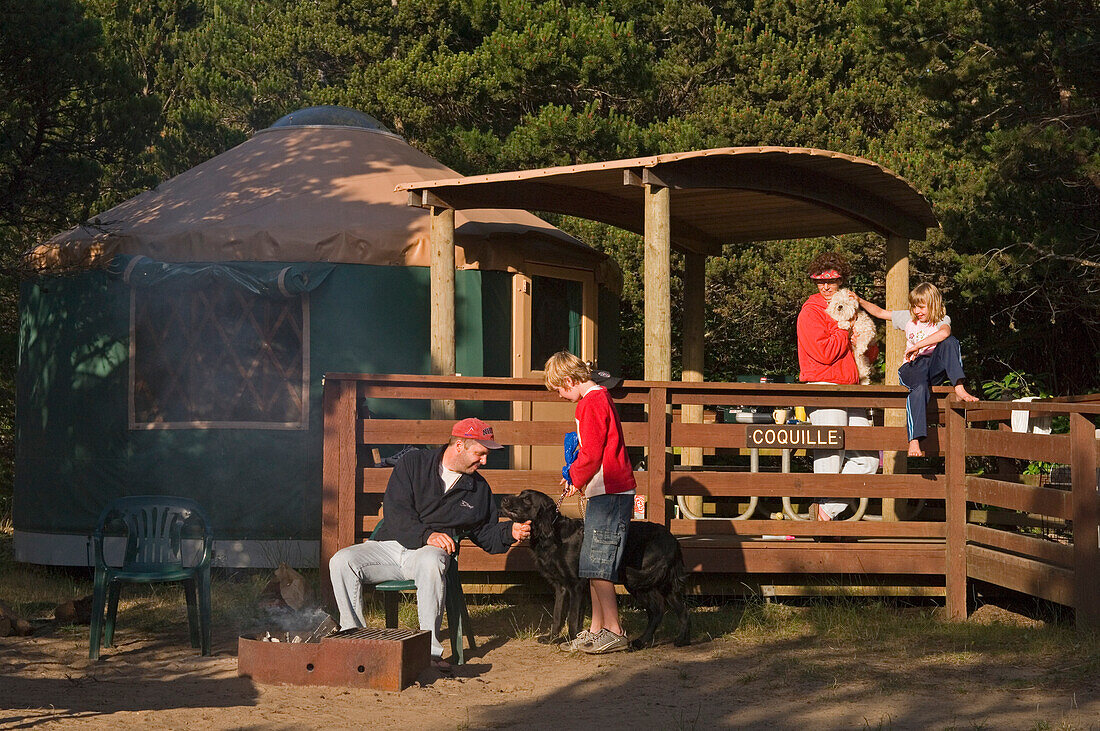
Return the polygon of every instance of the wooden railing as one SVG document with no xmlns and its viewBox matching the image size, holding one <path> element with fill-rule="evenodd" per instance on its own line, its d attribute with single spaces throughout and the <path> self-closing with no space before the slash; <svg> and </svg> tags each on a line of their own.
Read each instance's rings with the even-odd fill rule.
<svg viewBox="0 0 1100 731">
<path fill-rule="evenodd" d="M 1070 422 L 1068 434 L 1015 433 L 1005 428 L 1010 412 L 995 404 L 949 404 L 946 415 L 948 500 L 946 509 L 948 560 L 946 579 L 948 611 L 952 617 L 965 617 L 966 580 L 977 579 L 1076 608 L 1078 626 L 1100 626 L 1100 584 L 1094 579 L 1100 564 L 1098 553 L 1097 436 L 1095 421 L 1100 405 L 1094 396 L 1026 405 L 1013 404 L 1013 409 L 1064 417 Z M 999 477 L 969 474 L 966 458 L 977 456 L 1051 462 L 1069 466 L 1070 483 L 1056 486 L 1025 485 Z M 974 518 L 967 505 L 995 506 L 1025 517 L 1024 532 Z M 977 424 L 999 428 L 975 428 Z"/>
<path fill-rule="evenodd" d="M 807 471 L 747 473 L 714 466 L 679 468 L 675 452 L 687 447 L 746 449 L 746 423 L 682 424 L 669 416 L 685 404 L 702 404 L 709 409 L 738 406 L 771 411 L 772 407 L 904 409 L 905 388 L 885 386 L 846 387 L 793 384 L 696 383 L 627 381 L 615 393 L 628 445 L 645 466 L 635 473 L 639 494 L 646 497 L 649 520 L 666 524 L 680 539 L 690 570 L 705 574 L 887 575 L 942 580 L 950 616 L 965 617 L 966 579 L 979 579 L 1078 608 L 1079 622 L 1100 622 L 1100 603 L 1093 575 L 1098 567 L 1095 416 L 1100 412 L 1100 400 L 1083 399 L 1011 405 L 1015 409 L 1069 416 L 1071 434 L 1041 435 L 995 430 L 1011 413 L 1000 403 L 957 403 L 946 389 L 936 389 L 930 415 L 943 414 L 942 425 L 930 425 L 925 447 L 930 456 L 945 455 L 945 471 L 917 474 L 815 475 Z M 445 443 L 452 422 L 418 418 L 395 418 L 398 413 L 429 413 L 429 400 L 454 400 L 460 416 L 483 415 L 486 403 L 505 414 L 518 402 L 561 402 L 537 380 L 389 375 L 327 374 L 324 395 L 322 567 L 338 548 L 364 539 L 374 527 L 391 469 L 373 466 L 372 452 L 388 445 L 428 445 Z M 787 498 L 798 505 L 822 497 L 922 501 L 929 507 L 919 519 L 898 521 L 889 514 L 874 519 L 821 522 L 770 519 L 766 510 L 747 516 L 698 520 L 681 517 L 676 507 L 679 496 L 700 496 L 710 501 Z M 1072 491 L 967 473 L 967 457 L 984 456 L 1056 462 L 1071 466 Z M 504 445 L 560 446 L 563 434 L 576 428 L 572 421 L 519 421 L 487 419 Z M 557 495 L 560 471 L 501 469 L 482 469 L 495 494 L 511 494 L 528 487 Z M 855 450 L 905 451 L 907 439 L 904 427 L 846 427 L 845 448 Z M 473 547 L 463 552 L 463 571 L 531 571 L 534 567 L 524 545 L 492 557 Z M 1058 522 L 1058 541 L 1003 529 L 1005 515 L 1046 516 Z M 976 505 L 1001 507 L 994 519 Z"/>
</svg>

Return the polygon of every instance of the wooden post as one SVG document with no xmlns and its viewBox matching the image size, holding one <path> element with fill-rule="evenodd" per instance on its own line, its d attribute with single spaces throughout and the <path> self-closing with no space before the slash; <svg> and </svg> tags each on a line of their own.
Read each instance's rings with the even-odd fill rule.
<svg viewBox="0 0 1100 731">
<path fill-rule="evenodd" d="M 891 235 L 886 238 L 886 310 L 908 309 L 909 275 L 909 240 L 902 237 Z M 902 362 L 906 345 L 904 332 L 895 328 L 887 321 L 885 343 L 885 384 L 890 385 L 899 385 L 898 370 Z M 884 450 L 883 474 L 904 474 L 907 470 L 907 459 L 905 453 L 893 450 Z M 907 422 L 905 409 L 884 409 L 884 426 L 905 426 Z M 884 521 L 895 521 L 899 519 L 894 498 L 882 498 L 882 513 Z"/>
<path fill-rule="evenodd" d="M 705 284 L 705 254 L 687 253 L 685 257 L 684 282 L 682 368 L 682 382 L 702 382 L 704 366 Z M 682 404 L 681 409 L 681 422 L 699 424 L 703 422 L 703 404 Z M 703 465 L 703 447 L 681 447 L 681 465 L 698 466 Z M 697 515 L 703 515 L 703 496 L 688 496 L 683 499 L 688 511 Z"/>
<path fill-rule="evenodd" d="M 652 381 L 667 381 L 671 379 L 670 260 L 671 247 L 670 228 L 670 192 L 668 188 L 646 183 L 645 191 L 644 280 L 645 294 L 644 315 L 645 319 L 644 336 L 644 379 Z"/>
<path fill-rule="evenodd" d="M 433 206 L 430 210 L 430 302 L 432 375 L 455 375 L 455 248 L 454 239 L 455 213 L 453 209 Z M 432 400 L 431 405 L 431 419 L 453 420 L 455 413 L 455 400 Z"/>
<path fill-rule="evenodd" d="M 1100 566 L 1100 546 L 1098 542 L 1098 526 L 1100 522 L 1100 509 L 1097 491 L 1097 451 L 1096 428 L 1087 416 L 1076 412 L 1069 415 L 1071 451 L 1070 461 L 1072 490 L 1074 568 L 1074 596 L 1077 630 L 1083 630 L 1100 628 L 1100 585 L 1097 581 L 1097 570 Z"/>
<path fill-rule="evenodd" d="M 645 188 L 644 275 L 645 298 L 644 309 L 644 378 L 648 381 L 669 381 L 671 377 L 671 346 L 670 277 L 671 273 L 670 192 L 668 188 L 647 183 Z M 648 410 L 651 437 L 647 451 L 648 469 L 649 520 L 665 524 L 665 481 L 667 473 L 667 440 L 664 436 L 667 431 L 668 403 L 665 397 L 657 398 L 658 394 L 651 392 Z M 654 432 L 659 426 L 661 432 L 660 449 Z M 664 389 L 659 389 L 660 394 L 668 395 Z"/>
<path fill-rule="evenodd" d="M 947 480 L 945 506 L 946 536 L 945 555 L 945 586 L 947 615 L 949 619 L 964 620 L 967 615 L 967 580 L 966 525 L 967 520 L 966 497 L 965 437 L 966 424 L 964 408 L 952 396 L 947 400 L 946 413 L 945 444 L 943 448 L 946 454 L 945 469 Z"/>
<path fill-rule="evenodd" d="M 320 563 L 319 569 L 322 596 L 327 604 L 331 604 L 333 598 L 327 562 L 335 552 L 356 542 L 356 497 L 358 481 L 357 452 L 357 413 L 356 409 L 357 385 L 355 381 L 327 380 L 323 390 L 322 521 Z"/>
<path fill-rule="evenodd" d="M 668 392 L 666 388 L 651 388 L 647 405 L 648 415 L 647 476 L 647 520 L 667 526 L 666 505 L 665 495 L 668 478 L 667 452 L 669 431 L 668 426 Z"/>
<path fill-rule="evenodd" d="M 513 277 L 512 302 L 512 376 L 517 379 L 530 377 L 531 332 L 532 278 L 525 273 L 516 273 Z M 512 469 L 531 469 L 531 445 L 517 445 L 510 446 Z M 525 422 L 532 420 L 532 401 L 518 401 L 512 403 L 512 421 Z"/>
</svg>

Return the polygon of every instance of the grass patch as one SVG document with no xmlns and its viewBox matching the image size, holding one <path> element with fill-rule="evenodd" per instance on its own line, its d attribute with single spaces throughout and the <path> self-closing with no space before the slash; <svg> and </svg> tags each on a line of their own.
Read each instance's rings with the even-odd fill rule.
<svg viewBox="0 0 1100 731">
<path fill-rule="evenodd" d="M 692 642 L 736 642 L 741 651 L 758 655 L 761 670 L 737 674 L 741 686 L 775 677 L 821 685 L 839 677 L 890 687 L 905 685 L 904 672 L 925 667 L 929 673 L 956 672 L 963 674 L 991 666 L 1005 669 L 1003 683 L 1011 687 L 1061 686 L 1091 679 L 1100 671 L 1100 646 L 1095 635 L 1075 632 L 1067 614 L 1052 614 L 1041 627 L 944 621 L 942 608 L 933 605 L 909 606 L 897 599 L 835 598 L 781 602 L 756 600 L 727 602 L 712 601 L 692 608 Z M 15 563 L 12 551 L 11 524 L 0 528 L 0 597 L 20 615 L 39 624 L 52 620 L 56 605 L 92 594 L 92 570 L 57 568 Z M 245 633 L 264 628 L 268 616 L 259 604 L 261 592 L 274 575 L 269 570 L 234 570 L 222 568 L 213 570 L 213 620 L 215 632 Z M 537 595 L 509 603 L 495 597 L 467 596 L 471 618 L 478 635 L 509 640 L 530 640 L 549 631 L 551 598 Z M 160 634 L 169 626 L 184 632 L 187 624 L 186 607 L 178 584 L 124 586 L 119 607 L 119 629 Z M 638 635 L 646 625 L 645 615 L 627 599 L 622 602 L 622 620 L 629 634 Z M 402 627 L 418 626 L 414 594 L 402 595 L 398 618 Z M 369 626 L 385 626 L 381 596 L 368 594 L 365 605 Z M 658 642 L 667 643 L 676 633 L 675 619 L 669 615 L 658 632 Z M 900 648 L 904 648 L 906 669 L 892 668 Z M 80 626 L 56 630 L 77 636 L 88 631 Z M 316 586 L 317 571 L 301 572 Z"/>
<path fill-rule="evenodd" d="M 17 614 L 37 624 L 52 620 L 58 604 L 92 595 L 93 589 L 93 569 L 87 568 L 53 567 L 14 562 L 12 545 L 13 537 L 10 525 L 0 528 L 0 599 L 10 605 Z M 273 571 L 245 571 L 214 569 L 212 573 L 212 622 L 215 629 L 231 627 L 236 631 L 245 631 L 263 621 L 263 611 L 258 604 L 260 593 L 273 575 Z M 157 632 L 171 625 L 187 628 L 187 611 L 180 583 L 161 584 L 123 584 L 120 594 L 118 621 L 120 632 L 123 627 L 141 631 Z M 80 626 L 62 630 L 87 633 L 87 629 Z"/>
</svg>

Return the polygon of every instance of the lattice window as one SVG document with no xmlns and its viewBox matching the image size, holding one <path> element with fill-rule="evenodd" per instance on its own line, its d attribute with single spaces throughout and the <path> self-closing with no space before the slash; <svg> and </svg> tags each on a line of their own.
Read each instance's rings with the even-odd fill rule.
<svg viewBox="0 0 1100 731">
<path fill-rule="evenodd" d="M 305 428 L 308 415 L 308 298 L 269 299 L 227 284 L 206 282 L 200 287 L 173 284 L 132 290 L 131 377 L 131 427 L 136 428 L 206 427 Z"/>
</svg>

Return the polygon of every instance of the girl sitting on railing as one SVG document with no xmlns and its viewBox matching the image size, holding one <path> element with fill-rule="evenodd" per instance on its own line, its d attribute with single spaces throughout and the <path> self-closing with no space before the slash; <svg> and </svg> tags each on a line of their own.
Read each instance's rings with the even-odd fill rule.
<svg viewBox="0 0 1100 731">
<path fill-rule="evenodd" d="M 889 311 L 858 297 L 860 306 L 872 316 L 889 321 L 897 328 L 905 331 L 907 344 L 903 363 L 898 371 L 900 382 L 910 390 L 906 403 L 909 456 L 925 456 L 920 442 L 927 436 L 927 404 L 930 398 L 932 386 L 941 383 L 946 377 L 953 385 L 957 397 L 964 401 L 978 401 L 966 389 L 959 342 L 951 333 L 951 320 L 946 314 L 941 292 L 931 283 L 920 283 L 909 294 L 909 310 Z"/>
</svg>

